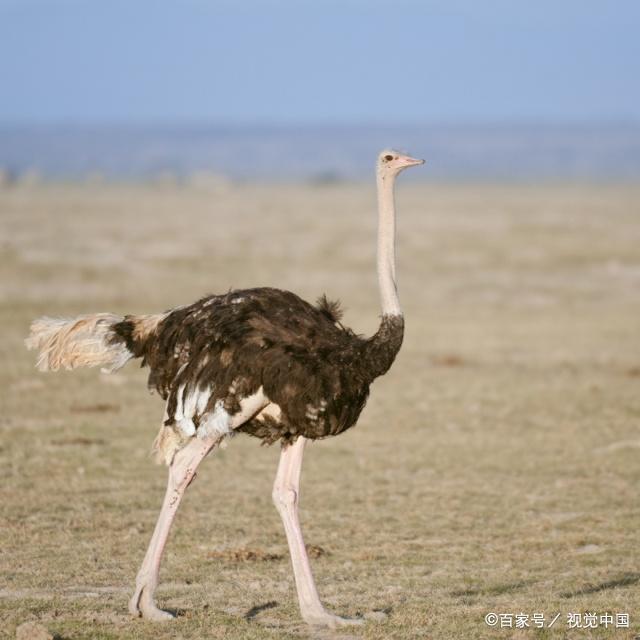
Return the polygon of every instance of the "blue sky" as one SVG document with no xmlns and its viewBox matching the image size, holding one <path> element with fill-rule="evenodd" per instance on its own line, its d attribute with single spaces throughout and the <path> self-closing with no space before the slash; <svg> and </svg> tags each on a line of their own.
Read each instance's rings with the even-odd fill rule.
<svg viewBox="0 0 640 640">
<path fill-rule="evenodd" d="M 0 0 L 0 123 L 90 123 L 113 122 L 156 123 L 370 123 L 550 121 L 640 121 L 640 0 L 448 0 L 444 1 L 378 0 L 247 0 L 241 1 L 189 0 Z"/>
</svg>

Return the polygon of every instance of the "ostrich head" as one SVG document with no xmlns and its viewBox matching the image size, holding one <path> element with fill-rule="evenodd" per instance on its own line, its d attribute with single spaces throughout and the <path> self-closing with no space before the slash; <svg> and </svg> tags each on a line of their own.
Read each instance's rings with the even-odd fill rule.
<svg viewBox="0 0 640 640">
<path fill-rule="evenodd" d="M 382 177 L 391 176 L 395 177 L 403 170 L 408 167 L 424 164 L 424 160 L 414 158 L 391 149 L 385 149 L 378 155 L 377 171 Z"/>
</svg>

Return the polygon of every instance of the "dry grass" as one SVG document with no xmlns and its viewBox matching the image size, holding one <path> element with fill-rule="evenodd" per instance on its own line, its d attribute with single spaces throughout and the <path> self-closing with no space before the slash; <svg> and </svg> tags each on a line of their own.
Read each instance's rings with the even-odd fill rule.
<svg viewBox="0 0 640 640">
<path fill-rule="evenodd" d="M 0 190 L 2 328 L 1 412 L 0 633 L 11 637 L 18 623 L 36 619 L 62 639 L 264 638 L 624 638 L 639 633 L 640 342 L 640 189 L 629 187 L 421 187 L 402 184 L 399 193 L 399 279 L 408 325 L 405 346 L 391 372 L 374 385 L 372 397 L 357 427 L 341 437 L 309 447 L 303 475 L 302 517 L 308 543 L 323 550 L 313 562 L 321 594 L 329 608 L 348 615 L 385 609 L 389 618 L 344 633 L 310 632 L 299 620 L 283 531 L 269 494 L 279 451 L 242 436 L 205 463 L 179 515 L 163 569 L 158 601 L 182 614 L 170 626 L 160 626 L 127 617 L 126 604 L 161 502 L 166 474 L 147 455 L 163 411 L 159 400 L 145 393 L 145 373 L 131 365 L 114 377 L 88 372 L 40 374 L 22 344 L 30 320 L 42 313 L 68 315 L 100 311 L 152 313 L 231 286 L 278 285 L 312 299 L 324 291 L 344 299 L 348 323 L 361 332 L 373 332 L 378 312 L 374 271 L 374 193 L 363 186 L 299 187 L 239 187 L 220 192 L 175 187 L 41 186 Z M 629 612 L 633 630 L 568 631 L 563 623 L 548 631 L 500 631 L 487 628 L 482 619 L 488 613 Z"/>
</svg>

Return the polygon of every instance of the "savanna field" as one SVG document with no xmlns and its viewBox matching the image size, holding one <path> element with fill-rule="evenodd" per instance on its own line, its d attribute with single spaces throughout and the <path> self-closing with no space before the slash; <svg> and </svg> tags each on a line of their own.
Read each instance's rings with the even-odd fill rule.
<svg viewBox="0 0 640 640">
<path fill-rule="evenodd" d="M 290 289 L 312 301 L 324 292 L 343 301 L 346 324 L 366 335 L 376 331 L 379 309 L 375 272 L 375 192 L 372 185 L 10 185 L 0 189 L 1 398 L 0 427 L 0 637 L 14 638 L 17 625 L 33 619 L 60 639 L 326 639 L 635 638 L 640 629 L 640 187 L 607 185 L 490 186 L 486 185 L 418 185 L 400 180 L 398 187 L 398 283 L 407 325 L 404 346 L 390 372 L 373 385 L 371 398 L 357 426 L 342 436 L 308 446 L 302 474 L 301 517 L 320 594 L 327 607 L 340 615 L 368 615 L 365 626 L 332 632 L 311 630 L 300 620 L 284 531 L 270 496 L 279 450 L 242 435 L 204 462 L 181 507 L 162 568 L 158 604 L 179 614 L 165 626 L 130 618 L 126 607 L 164 495 L 167 472 L 148 455 L 164 412 L 161 400 L 146 391 L 146 373 L 134 362 L 113 376 L 93 370 L 42 375 L 22 343 L 32 319 L 43 314 L 68 316 L 94 312 L 149 313 L 188 303 L 205 294 L 261 285 Z M 507 629 L 485 623 L 488 613 L 529 615 L 528 627 Z M 597 613 L 598 627 L 569 629 L 567 616 Z M 616 614 L 630 614 L 629 628 L 615 628 Z M 536 628 L 532 615 L 543 614 L 546 628 Z M 610 613 L 614 623 L 599 622 Z"/>
</svg>

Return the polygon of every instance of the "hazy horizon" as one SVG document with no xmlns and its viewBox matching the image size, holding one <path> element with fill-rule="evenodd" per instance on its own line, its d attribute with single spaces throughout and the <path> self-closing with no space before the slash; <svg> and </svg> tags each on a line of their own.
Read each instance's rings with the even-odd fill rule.
<svg viewBox="0 0 640 640">
<path fill-rule="evenodd" d="M 146 179 L 164 175 L 179 179 L 205 173 L 236 180 L 283 180 L 325 182 L 340 180 L 357 180 L 369 177 L 376 153 L 382 148 L 393 147 L 408 151 L 427 160 L 426 170 L 412 176 L 413 180 L 478 180 L 482 181 L 545 180 L 601 180 L 640 181 L 640 124 L 574 124 L 417 125 L 413 126 L 337 125 L 170 125 L 29 125 L 22 127 L 0 127 L 0 167 L 10 179 L 37 172 L 47 179 L 79 179 L 99 175 L 107 179 Z"/>
<path fill-rule="evenodd" d="M 97 173 L 110 177 L 139 179 L 159 174 L 182 176 L 204 171 L 239 179 L 335 180 L 367 177 L 375 153 L 384 146 L 401 147 L 429 160 L 423 179 L 531 179 L 640 180 L 640 39 L 640 3 L 631 0 L 603 3 L 596 0 L 540 1 L 534 4 L 495 0 L 488 4 L 464 0 L 328 0 L 322 3 L 286 0 L 207 1 L 203 0 L 88 3 L 81 0 L 0 0 L 0 165 L 10 176 L 34 170 L 52 178 L 76 178 Z"/>
</svg>

